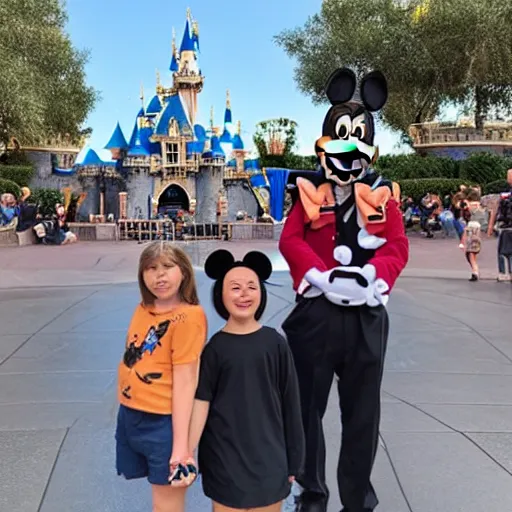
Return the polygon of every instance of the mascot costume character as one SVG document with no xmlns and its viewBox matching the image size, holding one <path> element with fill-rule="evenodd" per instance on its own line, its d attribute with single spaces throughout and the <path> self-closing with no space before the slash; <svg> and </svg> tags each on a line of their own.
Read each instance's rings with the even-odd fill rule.
<svg viewBox="0 0 512 512">
<path fill-rule="evenodd" d="M 378 444 L 380 413 L 380 390 L 389 326 L 385 307 L 389 293 L 408 260 L 409 247 L 396 197 L 400 193 L 395 184 L 381 178 L 370 167 L 379 153 L 374 143 L 374 121 L 372 113 L 382 109 L 387 99 L 387 81 L 379 71 L 367 73 L 358 87 L 356 74 L 344 67 L 334 72 L 328 80 L 325 91 L 331 106 L 325 117 L 321 137 L 315 144 L 322 172 L 310 173 L 312 178 L 296 177 L 296 195 L 280 239 L 279 248 L 289 266 L 298 303 L 282 325 L 294 357 L 300 385 L 302 418 L 306 436 L 306 461 L 304 474 L 297 479 L 303 490 L 296 510 L 303 512 L 326 512 L 329 494 L 325 479 L 325 444 L 322 423 L 333 379 L 336 373 L 342 421 L 341 450 L 337 475 L 340 496 L 344 512 L 370 512 L 379 504 L 370 478 Z"/>
</svg>

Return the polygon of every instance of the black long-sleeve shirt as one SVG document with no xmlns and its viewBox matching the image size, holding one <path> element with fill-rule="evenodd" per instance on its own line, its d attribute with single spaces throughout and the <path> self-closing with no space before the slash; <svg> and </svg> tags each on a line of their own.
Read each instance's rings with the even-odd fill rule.
<svg viewBox="0 0 512 512">
<path fill-rule="evenodd" d="M 206 346 L 202 354 L 199 381 L 196 398 L 210 402 L 210 409 L 206 425 L 199 446 L 199 465 L 205 494 L 214 501 L 233 508 L 253 508 L 267 506 L 285 498 L 290 492 L 289 476 L 295 476 L 301 471 L 304 459 L 305 445 L 301 416 L 298 383 L 292 356 L 285 339 L 272 328 L 264 327 L 255 332 L 244 336 L 221 332 L 217 333 Z"/>
</svg>

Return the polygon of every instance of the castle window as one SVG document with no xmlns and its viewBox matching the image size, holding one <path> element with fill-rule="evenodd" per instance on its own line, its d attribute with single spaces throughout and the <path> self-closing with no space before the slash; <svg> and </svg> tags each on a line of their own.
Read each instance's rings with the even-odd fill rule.
<svg viewBox="0 0 512 512">
<path fill-rule="evenodd" d="M 171 165 L 175 165 L 179 163 L 179 144 L 177 143 L 171 142 L 173 143 L 166 143 L 166 163 Z"/>
</svg>

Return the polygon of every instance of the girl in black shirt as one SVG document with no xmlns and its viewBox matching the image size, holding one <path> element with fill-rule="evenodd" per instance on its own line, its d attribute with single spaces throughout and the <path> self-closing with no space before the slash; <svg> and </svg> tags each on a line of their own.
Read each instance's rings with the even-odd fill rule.
<svg viewBox="0 0 512 512">
<path fill-rule="evenodd" d="M 280 512 L 282 502 L 289 494 L 292 482 L 302 468 L 304 453 L 304 443 L 297 377 L 291 353 L 284 338 L 272 328 L 261 326 L 258 321 L 263 313 L 267 297 L 264 282 L 272 272 L 271 262 L 264 254 L 254 251 L 246 255 L 243 262 L 236 262 L 229 251 L 219 250 L 209 256 L 205 265 L 206 274 L 216 281 L 213 288 L 213 301 L 216 310 L 227 322 L 223 329 L 214 335 L 203 351 L 190 432 L 191 452 L 199 445 L 198 460 L 205 495 L 212 499 L 215 512 L 252 509 L 271 512 Z"/>
</svg>

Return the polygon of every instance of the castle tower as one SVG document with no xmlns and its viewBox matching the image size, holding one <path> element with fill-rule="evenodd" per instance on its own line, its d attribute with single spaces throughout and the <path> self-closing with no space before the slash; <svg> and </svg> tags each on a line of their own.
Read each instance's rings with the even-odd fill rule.
<svg viewBox="0 0 512 512">
<path fill-rule="evenodd" d="M 230 96 L 229 89 L 226 94 L 226 105 L 224 119 L 224 126 L 222 134 L 220 140 L 221 146 L 227 158 L 229 159 L 232 153 L 233 149 L 233 139 L 232 139 L 234 132 L 232 120 L 232 116 Z"/>
<path fill-rule="evenodd" d="M 222 189 L 224 172 L 226 161 L 226 156 L 223 150 L 214 126 L 213 111 L 212 106 L 210 123 L 209 138 L 206 142 L 204 151 L 201 156 L 200 167 L 196 177 L 196 195 L 198 199 L 195 217 L 197 223 L 213 223 L 217 222 L 219 195 Z"/>
<path fill-rule="evenodd" d="M 188 116 L 193 127 L 197 117 L 197 96 L 201 92 L 204 82 L 204 78 L 201 73 L 199 66 L 197 54 L 199 50 L 199 32 L 198 23 L 192 20 L 190 10 L 188 8 L 185 29 L 180 47 L 178 53 L 174 38 L 173 39 L 173 54 L 170 68 L 173 73 L 173 87 L 179 94 L 183 102 L 186 105 Z"/>
<path fill-rule="evenodd" d="M 125 153 L 129 146 L 127 142 L 120 126 L 119 122 L 118 122 L 110 139 L 105 148 L 111 151 L 112 156 L 113 160 L 119 160 L 123 158 Z"/>
<path fill-rule="evenodd" d="M 245 156 L 247 152 L 245 151 L 244 144 L 241 137 L 241 123 L 242 122 L 238 121 L 238 128 L 236 133 L 233 138 L 233 153 L 235 158 L 236 164 L 236 169 L 238 174 L 244 173 L 245 169 Z"/>
</svg>

